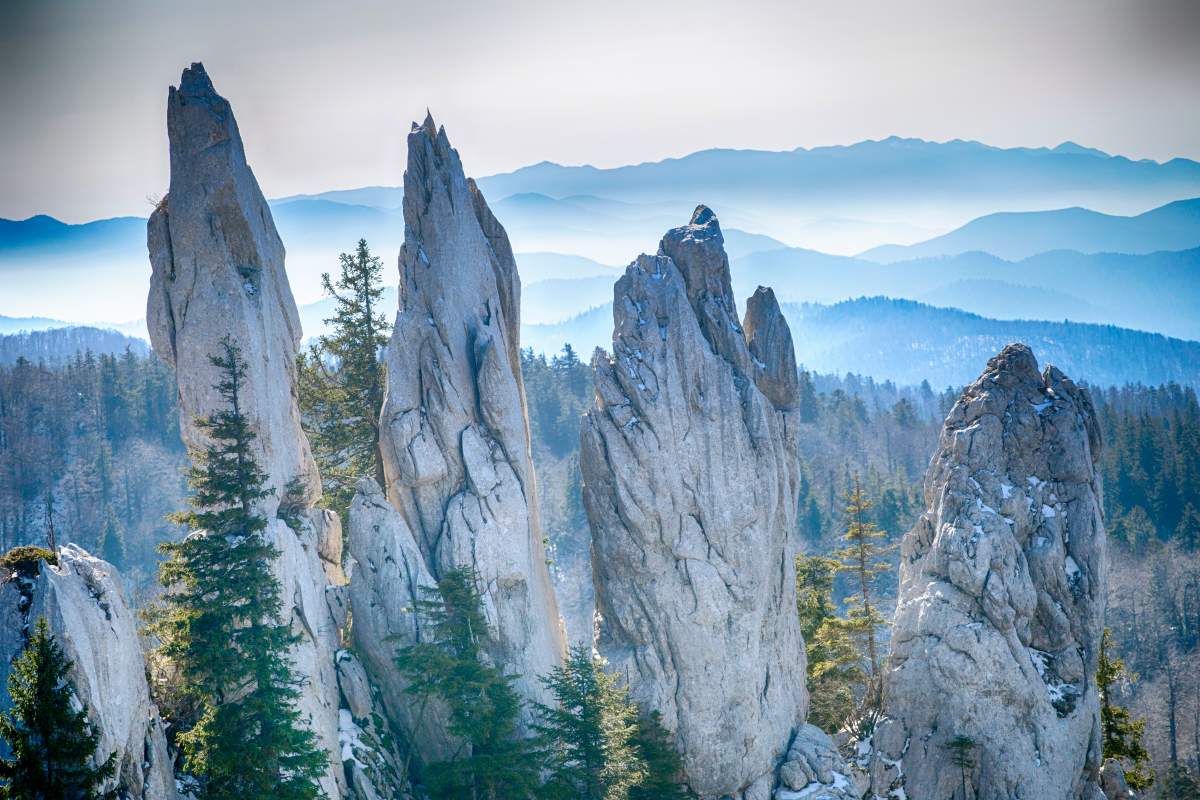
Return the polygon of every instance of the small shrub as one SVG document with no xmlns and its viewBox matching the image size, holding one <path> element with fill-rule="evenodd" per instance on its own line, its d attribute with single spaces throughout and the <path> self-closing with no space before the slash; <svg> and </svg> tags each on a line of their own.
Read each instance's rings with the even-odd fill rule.
<svg viewBox="0 0 1200 800">
<path fill-rule="evenodd" d="M 12 549 L 0 557 L 0 566 L 29 578 L 36 577 L 39 571 L 39 563 L 43 560 L 56 567 L 58 562 L 56 553 L 45 548 L 34 546 L 20 546 Z"/>
</svg>

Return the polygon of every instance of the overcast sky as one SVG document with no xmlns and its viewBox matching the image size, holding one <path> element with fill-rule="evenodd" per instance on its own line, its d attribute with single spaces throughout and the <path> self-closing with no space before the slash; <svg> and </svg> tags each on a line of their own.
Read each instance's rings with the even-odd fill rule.
<svg viewBox="0 0 1200 800">
<path fill-rule="evenodd" d="M 902 135 L 933 139 L 970 138 L 998 145 L 1054 145 L 1066 139 L 1138 158 L 1200 157 L 1200 3 L 1189 0 L 1140 1 L 960 0 L 661 2 L 650 0 L 538 0 L 526 2 L 246 0 L 185 3 L 168 0 L 0 0 L 0 218 L 48 213 L 70 221 L 149 212 L 147 197 L 163 194 L 167 184 L 165 97 L 184 65 L 201 59 L 238 118 L 252 165 L 268 197 L 401 181 L 408 124 L 431 108 L 475 176 L 504 171 L 541 160 L 610 166 L 675 156 L 709 147 L 788 149 Z"/>
</svg>

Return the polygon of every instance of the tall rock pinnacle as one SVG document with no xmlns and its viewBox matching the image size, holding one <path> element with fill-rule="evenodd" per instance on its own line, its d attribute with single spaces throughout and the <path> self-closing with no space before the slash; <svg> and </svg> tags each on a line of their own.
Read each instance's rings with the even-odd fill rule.
<svg viewBox="0 0 1200 800">
<path fill-rule="evenodd" d="M 404 180 L 405 241 L 400 252 L 399 311 L 387 353 L 388 382 L 381 420 L 381 448 L 384 458 L 387 496 L 406 521 L 434 579 L 456 566 L 474 567 L 481 578 L 487 616 L 498 632 L 497 662 L 521 676 L 517 685 L 526 697 L 540 698 L 545 694 L 538 679 L 562 660 L 563 637 L 548 572 L 539 521 L 519 351 L 519 281 L 508 237 L 474 184 L 465 177 L 459 156 L 429 116 L 408 135 L 408 160 Z"/>
<path fill-rule="evenodd" d="M 791 337 L 771 291 L 760 289 L 749 304 L 745 326 L 738 321 L 720 227 L 714 213 L 701 205 L 688 225 L 667 232 L 656 256 L 640 255 L 615 285 L 613 356 L 598 350 L 593 359 L 597 397 L 582 426 L 580 462 L 584 481 L 584 500 L 593 535 L 593 559 L 601 652 L 629 683 L 632 697 L 647 711 L 657 710 L 677 738 L 689 785 L 703 797 L 767 798 L 792 736 L 806 717 L 805 654 L 796 616 L 792 535 L 798 494 L 795 422 L 789 410 L 797 405 Z"/>
<path fill-rule="evenodd" d="M 265 536 L 281 552 L 274 568 L 282 586 L 283 613 L 302 640 L 292 652 L 295 670 L 304 682 L 299 707 L 330 757 L 330 768 L 321 786 L 330 798 L 344 797 L 347 789 L 339 747 L 339 693 L 334 655 L 339 645 L 339 629 L 327 601 L 326 585 L 341 581 L 341 528 L 336 515 L 315 507 L 320 495 L 319 477 L 301 426 L 297 401 L 295 356 L 302 336 L 298 315 L 284 269 L 284 250 L 265 199 L 245 159 L 241 138 L 229 103 L 216 92 L 201 64 L 193 64 L 167 96 L 171 188 L 148 222 L 148 245 L 153 269 L 146 317 L 155 351 L 176 368 L 183 436 L 190 448 L 201 448 L 207 440 L 194 421 L 217 410 L 222 403 L 213 387 L 219 375 L 208 359 L 223 336 L 229 335 L 241 349 L 248 368 L 241 407 L 255 432 L 259 461 L 276 493 L 262 501 L 260 511 L 270 520 Z M 276 514 L 283 501 L 295 529 Z"/>
<path fill-rule="evenodd" d="M 891 659 L 884 676 L 884 719 L 874 728 L 874 789 L 882 797 L 901 788 L 909 798 L 950 797 L 961 779 L 946 743 L 961 735 L 974 741 L 976 796 L 981 800 L 1020 798 L 1092 799 L 1101 757 L 1096 671 L 1105 600 L 1106 555 L 1099 480 L 1095 468 L 1101 445 L 1089 395 L 1052 366 L 1039 374 L 1033 353 L 1023 345 L 1010 345 L 991 361 L 979 379 L 965 390 L 948 417 L 925 481 L 926 511 L 904 539 Z"/>
</svg>

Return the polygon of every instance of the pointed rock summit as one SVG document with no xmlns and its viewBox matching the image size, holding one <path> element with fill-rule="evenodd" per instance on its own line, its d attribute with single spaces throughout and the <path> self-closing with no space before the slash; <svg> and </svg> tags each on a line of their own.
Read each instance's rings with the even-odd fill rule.
<svg viewBox="0 0 1200 800">
<path fill-rule="evenodd" d="M 399 309 L 387 355 L 388 381 L 381 419 L 381 442 L 389 500 L 404 519 L 433 579 L 458 566 L 473 567 L 480 576 L 488 619 L 499 635 L 495 661 L 520 676 L 517 686 L 526 698 L 544 699 L 545 691 L 538 679 L 561 661 L 564 642 L 542 543 L 519 351 L 519 281 L 509 239 L 473 182 L 465 177 L 458 154 L 429 116 L 408 135 L 408 160 L 404 178 L 405 240 L 400 253 Z M 366 596 L 397 588 L 384 586 L 361 590 Z M 359 570 L 354 580 L 376 580 L 369 570 Z"/>
<path fill-rule="evenodd" d="M 584 501 L 592 531 L 597 610 L 601 617 L 599 647 L 613 669 L 628 680 L 632 697 L 647 711 L 660 711 L 682 754 L 688 783 L 701 797 L 768 798 L 792 739 L 806 715 L 805 654 L 796 617 L 792 534 L 798 493 L 795 420 L 788 410 L 797 404 L 790 333 L 770 290 L 760 290 L 750 302 L 745 325 L 738 320 L 719 223 L 710 209 L 700 205 L 689 223 L 666 233 L 656 256 L 641 255 L 615 284 L 613 355 L 597 350 L 593 360 L 597 399 L 582 424 L 580 460 L 584 483 Z"/>
<path fill-rule="evenodd" d="M 326 587 L 343 581 L 341 570 L 341 528 L 337 516 L 317 507 L 321 484 L 299 416 L 295 359 L 302 330 L 284 267 L 284 250 L 265 199 L 246 160 L 240 134 L 229 103 L 215 91 L 202 65 L 193 63 L 167 97 L 171 188 L 148 222 L 148 245 L 153 269 L 146 317 L 155 351 L 175 368 L 183 436 L 189 448 L 203 448 L 207 439 L 195 422 L 223 405 L 214 387 L 220 375 L 209 359 L 227 334 L 241 349 L 247 368 L 241 408 L 257 436 L 253 446 L 275 494 L 262 500 L 260 511 L 270 521 L 264 536 L 281 552 L 274 569 L 280 581 L 284 617 L 301 640 L 292 653 L 295 671 L 303 683 L 299 707 L 331 759 L 321 787 L 330 798 L 346 797 L 348 789 L 340 758 L 339 727 L 340 696 L 334 657 L 341 641 Z M 278 515 L 281 503 L 294 528 Z"/>
<path fill-rule="evenodd" d="M 967 387 L 947 418 L 924 484 L 927 510 L 903 540 L 897 613 L 892 634 L 892 655 L 884 676 L 885 715 L 874 731 L 874 789 L 877 796 L 950 797 L 961 780 L 949 742 L 956 737 L 969 737 L 978 766 L 973 775 L 979 800 L 1008 800 L 1015 797 L 1090 800 L 1095 796 L 1102 749 L 1095 675 L 1105 606 L 1106 538 L 1101 515 L 1101 490 L 1095 465 L 1100 453 L 1100 436 L 1089 394 L 1051 365 L 1040 373 L 1030 348 L 1014 343 L 992 359 L 978 381 Z"/>
</svg>

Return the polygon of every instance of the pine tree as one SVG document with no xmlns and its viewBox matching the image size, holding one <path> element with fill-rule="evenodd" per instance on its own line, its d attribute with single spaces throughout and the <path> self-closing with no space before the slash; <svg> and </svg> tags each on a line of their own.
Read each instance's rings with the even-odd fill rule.
<svg viewBox="0 0 1200 800">
<path fill-rule="evenodd" d="M 809 721 L 828 732 L 839 731 L 854 712 L 856 698 L 865 695 L 866 674 L 862 667 L 862 657 L 850 636 L 844 621 L 837 616 L 832 597 L 834 575 L 840 570 L 840 561 L 820 556 L 798 556 L 796 560 L 797 604 L 801 630 L 805 641 L 808 667 L 807 678 L 810 697 Z"/>
<path fill-rule="evenodd" d="M 358 479 L 370 476 L 384 486 L 383 466 L 379 449 L 379 417 L 384 393 L 385 367 L 379 355 L 388 342 L 389 323 L 379 308 L 383 292 L 381 259 L 371 255 L 366 240 L 359 240 L 355 254 L 340 254 L 340 275 L 335 284 L 328 273 L 322 275 L 323 289 L 334 299 L 334 316 L 323 320 L 332 326 L 332 334 L 320 336 L 307 353 L 298 356 L 300 408 L 308 427 L 315 458 L 325 485 L 325 495 L 333 509 L 346 513 Z"/>
<path fill-rule="evenodd" d="M 875 579 L 882 573 L 890 571 L 890 566 L 882 559 L 892 548 L 876 543 L 888 535 L 868 519 L 871 503 L 862 489 L 859 479 L 854 476 L 851 489 L 845 494 L 845 511 L 847 519 L 847 531 L 842 538 L 846 546 L 834 552 L 834 556 L 840 563 L 840 571 L 851 575 L 856 585 L 856 592 L 847 598 L 849 608 L 846 618 L 839 623 L 864 652 L 868 669 L 868 685 L 864 703 L 868 710 L 877 707 L 880 700 L 880 669 L 877 636 L 879 629 L 887 623 L 873 599 Z"/>
<path fill-rule="evenodd" d="M 88 720 L 86 707 L 73 709 L 74 692 L 67 679 L 71 663 L 50 635 L 44 618 L 39 618 L 27 646 L 14 662 L 8 685 L 13 707 L 0 715 L 0 735 L 13 753 L 10 759 L 0 759 L 0 798 L 7 800 L 103 800 L 116 797 L 116 791 L 102 791 L 103 784 L 115 775 L 116 753 L 111 754 L 99 765 L 93 764 L 100 737 Z"/>
<path fill-rule="evenodd" d="M 550 774 L 545 793 L 547 797 L 587 800 L 627 800 L 631 787 L 638 785 L 646 776 L 646 766 L 634 741 L 638 728 L 638 710 L 616 675 L 605 671 L 603 661 L 594 655 L 587 645 L 571 647 L 566 661 L 541 680 L 556 698 L 554 707 L 538 704 L 537 710 L 540 720 L 536 727 L 545 743 Z"/>
<path fill-rule="evenodd" d="M 978 746 L 977 742 L 969 736 L 959 734 L 953 737 L 942 747 L 950 752 L 951 763 L 959 768 L 962 793 L 962 800 L 968 800 L 967 793 L 967 772 L 975 768 L 975 751 Z"/>
<path fill-rule="evenodd" d="M 1149 755 L 1142 743 L 1145 721 L 1132 719 L 1128 709 L 1113 703 L 1113 691 L 1116 686 L 1129 678 L 1123 660 L 1111 654 L 1113 645 L 1111 631 L 1106 628 L 1102 635 L 1096 680 L 1101 702 L 1101 722 L 1103 742 L 1103 758 L 1118 760 L 1125 769 L 1126 780 L 1130 787 L 1139 791 L 1147 789 L 1154 783 L 1154 772 L 1148 768 Z"/>
<path fill-rule="evenodd" d="M 641 781 L 629 789 L 628 800 L 690 800 L 696 797 L 684 784 L 682 759 L 673 742 L 670 734 L 663 726 L 660 713 L 656 710 L 649 715 L 643 715 L 638 721 L 633 739 L 633 743 L 645 765 L 645 774 Z"/>
<path fill-rule="evenodd" d="M 487 661 L 486 648 L 494 642 L 484 612 L 475 570 L 460 566 L 444 573 L 435 590 L 426 590 L 413 604 L 426 634 L 424 641 L 400 649 L 395 663 L 410 682 L 405 691 L 419 699 L 420 715 L 434 698 L 444 703 L 449 713 L 448 732 L 461 742 L 460 752 L 453 759 L 428 765 L 423 772 L 424 781 L 430 798 L 450 800 L 527 800 L 538 786 L 538 762 L 532 745 L 520 736 L 517 726 L 522 704 L 512 685 L 514 678 Z"/>
<path fill-rule="evenodd" d="M 312 732 L 304 727 L 297 705 L 300 681 L 292 674 L 287 652 L 299 640 L 280 619 L 280 587 L 270 568 L 278 553 L 262 536 L 267 524 L 255 505 L 271 493 L 253 452 L 255 435 L 241 407 L 246 368 L 238 347 L 227 337 L 221 341 L 222 354 L 209 357 L 222 376 L 214 387 L 227 406 L 196 422 L 213 442 L 204 450 L 193 452 L 189 480 L 192 510 L 173 517 L 196 532 L 182 541 L 161 546 L 168 560 L 159 567 L 166 604 L 152 626 L 161 641 L 160 652 L 181 674 L 184 691 L 193 696 L 201 709 L 198 723 L 179 737 L 187 769 L 203 781 L 201 800 L 271 796 L 280 800 L 307 800 L 318 796 L 317 780 L 325 771 L 325 761 Z"/>
</svg>

